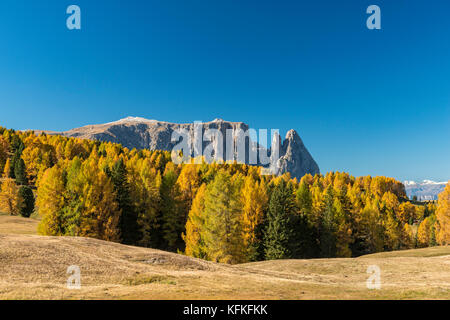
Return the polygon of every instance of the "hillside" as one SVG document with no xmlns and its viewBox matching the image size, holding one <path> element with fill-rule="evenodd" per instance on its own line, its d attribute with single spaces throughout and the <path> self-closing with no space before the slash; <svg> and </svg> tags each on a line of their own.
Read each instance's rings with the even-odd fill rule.
<svg viewBox="0 0 450 320">
<path fill-rule="evenodd" d="M 29 234 L 36 221 L 16 217 L 0 216 L 0 299 L 231 299 L 426 299 L 437 298 L 448 299 L 450 295 L 450 247 L 431 248 L 370 255 L 358 258 L 338 259 L 288 260 L 269 261 L 232 266 L 208 262 L 184 256 L 152 249 L 129 246 L 87 238 L 57 237 L 44 237 Z M 367 266 L 376 264 L 381 268 L 382 289 L 373 291 L 366 288 Z M 78 265 L 81 269 L 82 288 L 78 290 L 69 290 L 65 287 L 68 276 L 65 271 L 69 265 Z"/>
<path fill-rule="evenodd" d="M 20 217 L 16 216 L 12 216 L 6 215 L 0 212 L 0 234 L 5 234 L 3 233 L 12 234 L 32 235 L 36 234 L 37 227 L 38 223 L 38 220 L 32 219 L 27 219 Z"/>
</svg>

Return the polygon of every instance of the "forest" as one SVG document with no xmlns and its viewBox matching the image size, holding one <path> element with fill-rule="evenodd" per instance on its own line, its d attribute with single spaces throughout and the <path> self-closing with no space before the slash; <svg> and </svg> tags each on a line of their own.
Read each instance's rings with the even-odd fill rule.
<svg viewBox="0 0 450 320">
<path fill-rule="evenodd" d="M 234 264 L 261 260 L 309 258 L 352 257 L 378 252 L 450 244 L 450 184 L 436 201 L 424 202 L 411 201 L 407 198 L 403 184 L 392 178 L 380 176 L 355 177 L 343 172 L 330 172 L 326 174 L 306 175 L 298 181 L 287 174 L 280 176 L 262 175 L 260 167 L 236 163 L 208 163 L 196 161 L 191 164 L 173 164 L 169 151 L 130 150 L 117 144 L 51 135 L 10 130 L 0 127 L 0 170 L 1 176 L 0 211 L 12 215 L 39 216 L 40 222 L 38 231 L 40 235 L 89 237 L 131 245 L 155 248 L 217 262 Z"/>
</svg>

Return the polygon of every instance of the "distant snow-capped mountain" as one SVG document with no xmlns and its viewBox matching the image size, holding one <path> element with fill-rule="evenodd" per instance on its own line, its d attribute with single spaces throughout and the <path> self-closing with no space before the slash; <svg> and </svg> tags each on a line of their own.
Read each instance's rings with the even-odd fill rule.
<svg viewBox="0 0 450 320">
<path fill-rule="evenodd" d="M 405 181 L 404 183 L 407 195 L 411 200 L 415 196 L 417 196 L 418 200 L 438 200 L 438 194 L 442 192 L 446 186 L 447 182 L 436 182 L 429 180 L 425 180 L 421 182 L 409 181 Z"/>
</svg>

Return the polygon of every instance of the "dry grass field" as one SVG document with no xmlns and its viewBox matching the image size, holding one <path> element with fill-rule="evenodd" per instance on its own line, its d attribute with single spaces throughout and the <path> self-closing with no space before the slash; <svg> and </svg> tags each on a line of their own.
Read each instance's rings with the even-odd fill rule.
<svg viewBox="0 0 450 320">
<path fill-rule="evenodd" d="M 36 234 L 37 226 L 40 221 L 33 219 L 25 219 L 21 217 L 7 215 L 0 213 L 0 234 L 16 234 L 31 235 Z"/>
<path fill-rule="evenodd" d="M 0 215 L 0 299 L 450 299 L 450 247 L 441 247 L 375 254 L 357 258 L 269 261 L 233 266 L 217 264 L 158 250 L 127 246 L 93 239 L 61 237 L 44 237 L 35 235 L 37 220 Z M 381 270 L 381 290 L 368 290 L 365 282 L 369 276 L 366 272 L 368 265 L 378 265 Z M 81 268 L 81 290 L 70 290 L 66 287 L 67 269 L 72 264 Z"/>
</svg>

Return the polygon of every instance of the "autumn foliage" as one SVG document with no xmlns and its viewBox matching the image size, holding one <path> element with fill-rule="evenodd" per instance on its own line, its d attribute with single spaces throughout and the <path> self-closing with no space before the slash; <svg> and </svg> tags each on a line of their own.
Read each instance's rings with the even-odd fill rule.
<svg viewBox="0 0 450 320">
<path fill-rule="evenodd" d="M 43 235 L 64 236 L 83 236 L 178 252 L 204 259 L 226 263 L 236 263 L 272 259 L 327 257 L 348 257 L 382 251 L 450 243 L 449 185 L 439 199 L 437 210 L 434 203 L 410 203 L 406 196 L 404 186 L 394 179 L 385 177 L 353 177 L 347 173 L 331 172 L 324 175 L 306 175 L 299 181 L 290 178 L 289 174 L 278 176 L 261 175 L 261 168 L 241 164 L 206 164 L 200 159 L 192 164 L 173 164 L 169 152 L 128 149 L 113 143 L 76 139 L 30 132 L 17 132 L 0 128 L 0 168 L 3 173 L 0 195 L 0 210 L 10 214 L 21 214 L 26 206 L 29 217 L 34 193 L 36 200 L 36 211 L 42 218 L 38 231 Z"/>
</svg>

